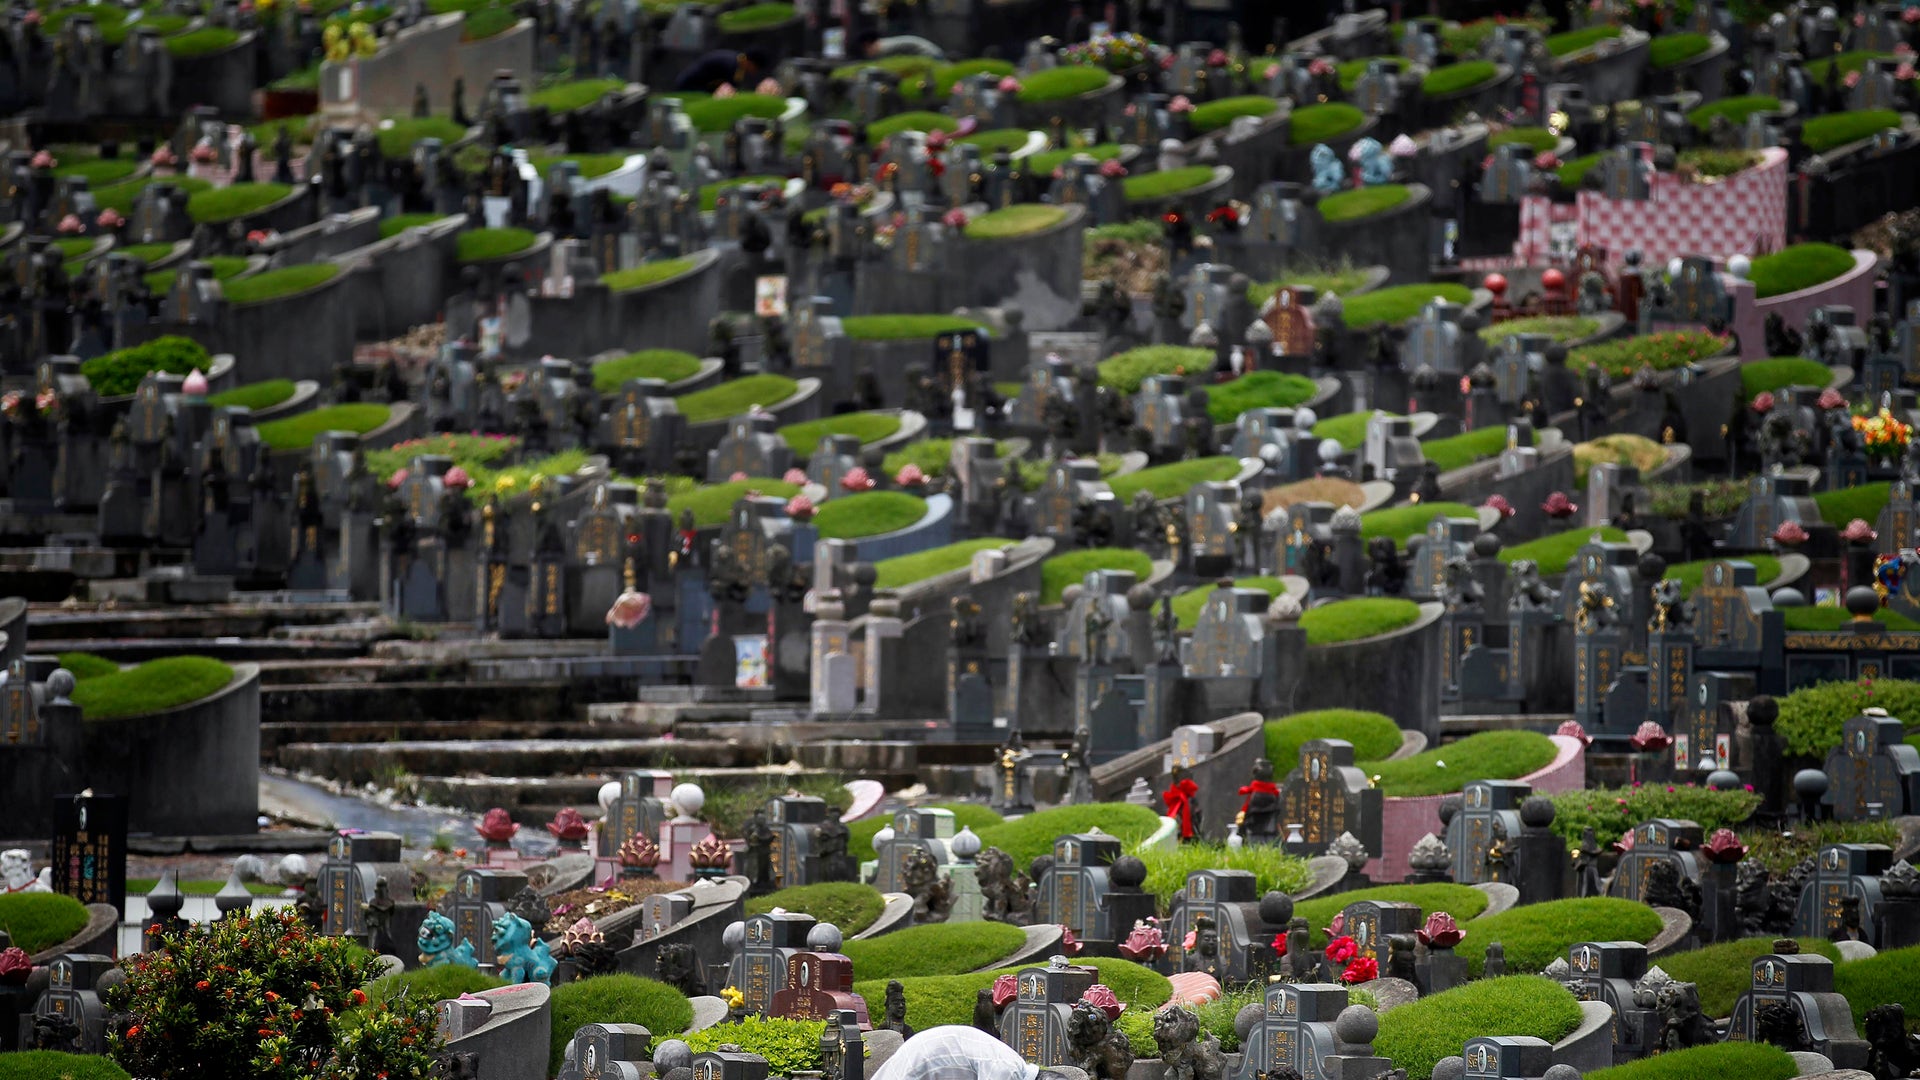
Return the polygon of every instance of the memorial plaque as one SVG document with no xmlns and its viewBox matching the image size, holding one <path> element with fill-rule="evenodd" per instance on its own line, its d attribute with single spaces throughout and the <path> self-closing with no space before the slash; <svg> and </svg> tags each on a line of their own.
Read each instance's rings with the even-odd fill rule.
<svg viewBox="0 0 1920 1080">
<path fill-rule="evenodd" d="M 127 803 L 119 795 L 56 796 L 53 813 L 54 828 L 48 857 L 53 870 L 53 891 L 88 904 L 110 904 L 126 918 Z"/>
</svg>

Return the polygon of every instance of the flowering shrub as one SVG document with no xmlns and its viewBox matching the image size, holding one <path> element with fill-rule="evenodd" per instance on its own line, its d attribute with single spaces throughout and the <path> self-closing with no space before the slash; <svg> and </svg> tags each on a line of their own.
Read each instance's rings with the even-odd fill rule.
<svg viewBox="0 0 1920 1080">
<path fill-rule="evenodd" d="M 750 1016 L 735 1024 L 721 1024 L 682 1036 L 695 1053 L 715 1051 L 723 1044 L 734 1044 L 767 1060 L 772 1075 L 787 1076 L 797 1071 L 818 1069 L 820 1064 L 820 1039 L 826 1028 L 825 1022 Z"/>
<path fill-rule="evenodd" d="M 1628 832 L 1635 824 L 1656 818 L 1669 818 L 1694 821 L 1709 831 L 1736 826 L 1747 819 L 1762 800 L 1750 791 L 1720 791 L 1690 784 L 1663 785 L 1654 784 L 1612 789 L 1602 788 L 1567 792 L 1551 796 L 1557 812 L 1551 829 L 1570 844 L 1579 842 L 1585 829 L 1593 828 L 1597 843 L 1605 846 Z"/>
<path fill-rule="evenodd" d="M 1616 379 L 1628 378 L 1642 366 L 1651 366 L 1657 371 L 1676 369 L 1714 356 L 1723 351 L 1727 343 L 1724 337 L 1703 331 L 1672 331 L 1639 336 L 1580 347 L 1569 354 L 1568 367 L 1577 371 L 1590 366 L 1598 366 Z"/>
<path fill-rule="evenodd" d="M 1112 72 L 1124 71 L 1149 60 L 1158 48 L 1148 39 L 1136 33 L 1125 32 L 1069 46 L 1062 53 L 1062 59 L 1069 64 L 1101 67 Z"/>
<path fill-rule="evenodd" d="M 425 1080 L 433 1074 L 437 1035 L 429 1003 L 369 1004 L 361 987 L 385 971 L 377 959 L 346 940 L 314 935 L 291 909 L 232 918 L 163 934 L 161 949 L 124 960 L 127 978 L 104 994 L 109 1008 L 129 1014 L 126 1033 L 109 1035 L 110 1055 L 131 1074 L 150 1077 L 243 1076 L 265 1080 L 345 1080 L 386 1076 L 387 1080 Z"/>
<path fill-rule="evenodd" d="M 403 468 L 398 470 L 388 478 L 387 485 L 390 490 L 398 490 L 405 482 L 408 478 L 410 474 L 408 469 Z"/>
</svg>

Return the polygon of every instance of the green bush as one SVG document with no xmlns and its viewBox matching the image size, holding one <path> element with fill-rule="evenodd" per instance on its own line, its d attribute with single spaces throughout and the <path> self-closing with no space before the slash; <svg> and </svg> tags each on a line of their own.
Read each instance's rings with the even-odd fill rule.
<svg viewBox="0 0 1920 1080">
<path fill-rule="evenodd" d="M 1588 316 L 1534 316 L 1508 320 L 1482 328 L 1479 333 L 1483 340 L 1491 344 L 1516 334 L 1543 334 L 1558 342 L 1564 343 L 1589 336 L 1599 329 L 1599 320 Z"/>
<path fill-rule="evenodd" d="M 1786 356 L 1748 362 L 1741 365 L 1742 392 L 1749 399 L 1763 392 L 1773 393 L 1791 386 L 1827 387 L 1833 380 L 1833 369 L 1818 361 L 1796 356 Z"/>
<path fill-rule="evenodd" d="M 1410 190 L 1401 184 L 1384 184 L 1375 186 L 1355 188 L 1327 196 L 1316 205 L 1324 220 L 1331 222 L 1354 220 L 1378 214 L 1403 205 L 1410 197 Z"/>
<path fill-rule="evenodd" d="M 978 990 L 990 988 L 1000 974 L 1022 969 L 1001 969 L 993 971 L 947 976 L 912 977 L 900 980 L 907 1000 L 907 1023 L 920 1032 L 939 1025 L 970 1025 Z M 1151 1012 L 1171 997 L 1171 987 L 1166 977 L 1138 964 L 1117 958 L 1075 958 L 1076 965 L 1095 967 L 1099 973 L 1099 981 L 1113 990 L 1117 998 L 1130 1006 L 1129 1011 Z M 887 977 L 856 981 L 853 990 L 867 1001 L 870 1015 L 883 1015 Z"/>
<path fill-rule="evenodd" d="M 1014 541 L 997 537 L 986 537 L 954 543 L 941 547 L 881 560 L 875 564 L 876 572 L 875 588 L 899 588 L 969 566 L 976 551 L 1013 545 Z"/>
<path fill-rule="evenodd" d="M 769 800 L 777 796 L 796 794 L 821 798 L 831 814 L 837 816 L 845 812 L 850 802 L 849 791 L 839 778 L 831 775 L 773 773 L 714 787 L 702 812 L 717 836 L 727 839 L 740 837 L 752 814 L 764 809 Z M 850 938 L 855 933 L 854 929 L 840 924 Z"/>
<path fill-rule="evenodd" d="M 1423 94 L 1433 97 L 1463 92 L 1482 86 L 1494 80 L 1498 74 L 1498 68 L 1492 61 L 1470 60 L 1436 68 L 1427 74 L 1422 84 Z"/>
<path fill-rule="evenodd" d="M 330 262 L 288 266 L 268 270 L 258 274 L 236 278 L 222 283 L 222 294 L 230 304 L 239 305 L 264 302 L 307 291 L 333 280 L 340 273 L 340 265 Z"/>
<path fill-rule="evenodd" d="M 472 968 L 452 964 L 409 970 L 381 977 L 367 987 L 369 1004 L 410 1002 L 417 1006 L 431 1006 L 439 1001 L 453 999 L 506 985 L 503 979 Z"/>
<path fill-rule="evenodd" d="M 1554 743 L 1545 735 L 1527 731 L 1486 731 L 1401 759 L 1369 763 L 1366 767 L 1388 798 L 1446 794 L 1461 790 L 1466 783 L 1476 780 L 1508 780 L 1521 778 L 1550 764 L 1558 754 Z"/>
<path fill-rule="evenodd" d="M 635 379 L 657 379 L 670 384 L 693 376 L 700 370 L 701 360 L 689 353 L 670 349 L 648 349 L 592 364 L 594 389 L 601 394 L 617 394 L 626 382 Z"/>
<path fill-rule="evenodd" d="M 1123 803 L 1098 804 L 1065 806 L 1032 814 L 978 831 L 983 847 L 998 847 L 1009 855 L 1018 869 L 1024 869 L 1038 856 L 1051 854 L 1055 840 L 1063 835 L 1087 833 L 1093 826 L 1118 839 L 1129 852 L 1153 834 L 1159 827 L 1160 815 L 1152 809 Z"/>
<path fill-rule="evenodd" d="M 1210 583 L 1184 591 L 1173 598 L 1172 608 L 1181 629 L 1190 630 L 1195 626 L 1208 598 L 1215 590 L 1215 585 Z M 1284 589 L 1284 583 L 1280 578 L 1267 576 L 1253 576 L 1233 579 L 1236 588 L 1261 590 L 1271 598 L 1279 595 Z"/>
<path fill-rule="evenodd" d="M 853 539 L 895 532 L 918 523 L 926 516 L 926 503 L 919 497 L 899 491 L 870 491 L 833 498 L 820 507 L 812 522 L 821 539 Z"/>
<path fill-rule="evenodd" d="M 961 61 L 936 67 L 931 74 L 931 85 L 927 85 L 925 80 L 921 83 L 923 92 L 934 100 L 943 103 L 950 97 L 954 84 L 970 75 L 988 73 L 1002 77 L 1014 74 L 1014 64 L 1003 60 L 981 58 Z M 907 89 L 907 85 L 903 80 L 902 88 L 903 94 Z"/>
<path fill-rule="evenodd" d="M 1562 187 L 1570 190 L 1580 188 L 1586 176 L 1597 167 L 1605 156 L 1602 151 L 1570 158 L 1563 162 L 1556 171 Z"/>
<path fill-rule="evenodd" d="M 1863 1025 L 1866 1013 L 1873 1007 L 1888 1004 L 1901 1004 L 1909 1017 L 1920 1013 L 1920 945 L 1882 952 L 1872 957 L 1837 965 L 1834 974 L 1834 989 L 1848 999 L 1857 1026 Z"/>
<path fill-rule="evenodd" d="M 1152 492 L 1158 500 L 1182 496 L 1196 484 L 1203 482 L 1231 480 L 1240 473 L 1240 459 L 1229 456 L 1190 459 L 1110 477 L 1108 483 L 1115 496 L 1128 504 L 1136 493 L 1143 490 Z"/>
<path fill-rule="evenodd" d="M 1278 102 L 1270 97 L 1253 95 L 1222 98 L 1197 105 L 1189 115 L 1188 120 L 1191 130 L 1197 134 L 1204 134 L 1228 127 L 1235 119 L 1245 116 L 1264 117 L 1273 114 L 1278 108 Z"/>
<path fill-rule="evenodd" d="M 174 58 L 183 59 L 204 56 L 231 48 L 239 42 L 240 36 L 239 32 L 225 27 L 209 26 L 186 31 L 163 39 L 169 51 Z"/>
<path fill-rule="evenodd" d="M 1522 145 L 1532 148 L 1537 155 L 1553 151 L 1559 144 L 1560 136 L 1547 128 L 1539 127 L 1515 127 L 1498 132 L 1489 137 L 1488 144 L 1490 149 L 1505 145 Z"/>
<path fill-rule="evenodd" d="M 1419 605 L 1413 601 L 1386 597 L 1361 597 L 1337 601 L 1312 608 L 1302 614 L 1299 624 L 1306 631 L 1308 645 L 1329 645 L 1379 636 L 1413 624 L 1420 617 Z"/>
<path fill-rule="evenodd" d="M 1513 1035 L 1537 1037 L 1553 1044 L 1576 1030 L 1582 1015 L 1578 1002 L 1563 985 L 1529 974 L 1474 982 L 1397 1007 L 1381 1016 L 1373 1051 L 1407 1070 L 1409 1080 L 1430 1080 L 1434 1065 L 1442 1058 L 1459 1055 L 1466 1039 L 1483 1035 Z"/>
<path fill-rule="evenodd" d="M 1473 299 L 1472 289 L 1450 281 L 1388 287 L 1345 299 L 1343 317 L 1348 328 L 1364 329 L 1380 323 L 1399 324 L 1417 315 L 1429 303 L 1438 298 L 1462 305 L 1470 304 Z"/>
<path fill-rule="evenodd" d="M 1310 933 L 1310 945 L 1323 949 L 1328 940 L 1325 931 L 1334 917 L 1351 904 L 1364 901 L 1413 903 L 1420 907 L 1423 919 L 1437 911 L 1451 914 L 1467 931 L 1470 940 L 1477 931 L 1470 921 L 1479 917 L 1489 904 L 1488 894 L 1472 886 L 1452 883 L 1413 885 L 1383 885 L 1298 901 L 1294 910 L 1295 916 L 1306 920 Z"/>
<path fill-rule="evenodd" d="M 1658 818 L 1694 821 L 1710 834 L 1716 829 L 1736 826 L 1747 819 L 1760 802 L 1760 797 L 1744 790 L 1720 791 L 1689 785 L 1661 784 L 1619 788 L 1589 788 L 1551 795 L 1557 811 L 1552 829 L 1572 845 L 1580 841 L 1586 828 L 1594 828 L 1597 843 L 1613 843 L 1639 823 Z"/>
<path fill-rule="evenodd" d="M 723 33 L 746 33 L 777 27 L 795 18 L 796 13 L 793 4 L 780 2 L 764 2 L 723 12 L 716 21 L 717 28 Z"/>
<path fill-rule="evenodd" d="M 1110 80 L 1110 74 L 1102 68 L 1079 65 L 1068 65 L 1032 72 L 1020 79 L 1021 85 L 1015 97 L 1022 103 L 1034 104 L 1053 102 L 1081 96 L 1104 88 Z"/>
<path fill-rule="evenodd" d="M 1042 584 L 1041 603 L 1047 605 L 1060 603 L 1064 591 L 1068 586 L 1082 583 L 1086 575 L 1092 571 L 1112 569 L 1132 571 L 1140 582 L 1147 580 L 1152 572 L 1151 559 L 1140 551 L 1117 548 L 1095 548 L 1070 551 L 1046 559 L 1041 565 Z"/>
<path fill-rule="evenodd" d="M 1183 193 L 1212 182 L 1215 176 L 1214 167 L 1207 165 L 1193 165 L 1170 170 L 1154 172 L 1123 178 L 1122 185 L 1126 199 L 1131 202 L 1156 200 Z"/>
<path fill-rule="evenodd" d="M 966 238 L 976 240 L 991 240 L 1026 235 L 1051 228 L 1065 219 L 1067 212 L 1063 207 L 1044 204 L 1015 204 L 991 211 L 967 222 L 962 232 Z"/>
<path fill-rule="evenodd" d="M 499 259 L 522 252 L 532 247 L 537 237 L 531 230 L 514 227 L 466 229 L 456 235 L 456 259 L 463 263 Z"/>
<path fill-rule="evenodd" d="M 1823 153 L 1870 137 L 1883 130 L 1898 129 L 1902 123 L 1899 113 L 1890 109 L 1878 109 L 1836 113 L 1808 118 L 1802 125 L 1802 142 L 1813 153 Z"/>
<path fill-rule="evenodd" d="M 345 431 L 361 435 L 376 429 L 388 421 L 392 411 L 388 405 L 374 403 L 352 403 L 327 407 L 259 424 L 256 429 L 262 442 L 275 451 L 299 451 L 307 449 L 323 433 L 329 431 Z"/>
<path fill-rule="evenodd" d="M 153 660 L 111 675 L 103 675 L 77 683 L 71 697 L 87 721 L 101 721 L 158 712 L 198 701 L 226 688 L 234 676 L 232 668 L 218 660 L 196 656 L 173 656 Z"/>
<path fill-rule="evenodd" d="M 766 1060 L 773 1075 L 786 1076 L 798 1071 L 818 1069 L 820 1064 L 820 1040 L 826 1028 L 824 1021 L 813 1021 L 750 1016 L 737 1024 L 719 1024 L 684 1036 L 694 1053 L 711 1052 L 726 1044 L 733 1044 Z"/>
<path fill-rule="evenodd" d="M 890 437 L 900 430 L 901 421 L 899 414 L 890 412 L 867 412 L 842 414 L 821 419 L 788 425 L 778 430 L 780 434 L 797 454 L 804 456 L 812 454 L 822 438 L 828 435 L 849 435 L 858 437 L 863 445 Z"/>
<path fill-rule="evenodd" d="M 107 1057 L 91 1054 L 74 1054 L 55 1051 L 35 1050 L 13 1052 L 0 1059 L 0 1076 L 8 1080 L 130 1080 L 128 1073 Z"/>
<path fill-rule="evenodd" d="M 257 412 L 279 404 L 292 398 L 296 391 L 296 384 L 290 379 L 271 379 L 239 386 L 209 397 L 209 404 L 215 407 L 243 407 Z"/>
<path fill-rule="evenodd" d="M 537 91 L 529 97 L 529 106 L 543 108 L 554 114 L 569 112 L 597 102 L 608 94 L 624 90 L 625 80 L 613 78 L 573 79 Z"/>
<path fill-rule="evenodd" d="M 1268 370 L 1252 371 L 1230 382 L 1208 386 L 1208 416 L 1217 424 L 1232 424 L 1243 412 L 1258 408 L 1288 408 L 1307 403 L 1318 391 L 1312 379 L 1305 376 Z"/>
<path fill-rule="evenodd" d="M 1565 953 L 1571 945 L 1583 941 L 1650 941 L 1664 927 L 1661 918 L 1649 906 L 1635 901 L 1609 897 L 1588 897 L 1559 900 L 1519 907 L 1476 920 L 1475 934 L 1456 951 L 1467 958 L 1473 975 L 1480 976 L 1487 944 L 1501 942 L 1509 972 L 1538 972 Z"/>
<path fill-rule="evenodd" d="M 1298 764 L 1302 747 L 1313 739 L 1341 739 L 1354 745 L 1356 763 L 1383 760 L 1399 750 L 1404 741 L 1403 731 L 1393 719 L 1380 713 L 1347 709 L 1324 709 L 1295 714 L 1266 722 L 1264 733 L 1267 759 L 1274 764 L 1276 777 L 1283 777 Z"/>
<path fill-rule="evenodd" d="M 875 142 L 902 131 L 929 132 L 935 131 L 952 132 L 958 127 L 958 121 L 942 113 L 926 111 L 906 111 L 886 117 L 869 124 L 867 130 L 868 138 Z"/>
<path fill-rule="evenodd" d="M 844 942 L 841 951 L 853 961 L 855 972 L 884 972 L 888 978 L 900 978 L 964 974 L 992 965 L 1023 948 L 1027 935 L 1018 927 L 994 922 L 966 922 L 914 926 L 870 940 Z"/>
<path fill-rule="evenodd" d="M 1212 869 L 1250 871 L 1256 876 L 1259 895 L 1275 890 L 1291 893 L 1305 887 L 1310 879 L 1305 860 L 1288 854 L 1277 845 L 1251 844 L 1231 849 L 1225 843 L 1195 842 L 1144 849 L 1137 853 L 1149 870 L 1143 888 L 1158 897 L 1161 912 L 1167 911 L 1174 893 L 1184 887 L 1191 872 Z"/>
<path fill-rule="evenodd" d="M 677 398 L 677 407 L 689 424 L 723 420 L 746 413 L 752 406 L 772 407 L 798 393 L 799 385 L 794 379 L 769 373 L 741 377 Z"/>
<path fill-rule="evenodd" d="M 1751 986 L 1751 961 L 1775 951 L 1773 938 L 1769 936 L 1736 940 L 1663 956 L 1659 960 L 1660 967 L 1677 980 L 1695 983 L 1702 1013 L 1709 1018 L 1730 1017 L 1736 999 Z M 1839 960 L 1839 952 L 1832 942 L 1816 938 L 1799 938 L 1800 951 Z M 1727 1074 L 1745 1076 L 1744 1070 Z M 1671 1054 L 1652 1060 L 1669 1060 Z"/>
<path fill-rule="evenodd" d="M 1855 264 L 1852 254 L 1846 249 L 1827 243 L 1802 243 L 1753 259 L 1749 279 L 1754 283 L 1757 299 L 1786 294 L 1828 282 L 1852 270 Z"/>
<path fill-rule="evenodd" d="M 1210 349 L 1164 345 L 1139 347 L 1110 357 L 1098 364 L 1100 384 L 1123 395 L 1130 396 L 1137 393 L 1146 377 L 1156 375 L 1183 374 L 1193 378 L 1203 377 L 1215 365 L 1215 356 Z"/>
<path fill-rule="evenodd" d="M 210 188 L 196 192 L 189 196 L 187 207 L 189 216 L 197 223 L 218 223 L 233 220 L 261 210 L 278 202 L 292 194 L 293 190 L 289 185 L 269 182 L 233 184 L 223 188 Z"/>
<path fill-rule="evenodd" d="M 1818 492 L 1812 497 L 1820 510 L 1823 521 L 1840 527 L 1857 518 L 1874 524 L 1890 499 L 1890 481 L 1878 481 L 1845 488 Z"/>
<path fill-rule="evenodd" d="M 57 658 L 58 665 L 67 670 L 79 681 L 101 676 L 117 674 L 121 669 L 119 664 L 93 653 L 75 651 L 58 653 Z"/>
<path fill-rule="evenodd" d="M 640 263 L 634 267 L 601 276 L 600 282 L 612 292 L 626 292 L 654 285 L 684 276 L 693 270 L 700 262 L 695 255 Z"/>
<path fill-rule="evenodd" d="M 1596 533 L 1605 541 L 1617 543 L 1625 542 L 1627 538 L 1625 532 L 1612 526 L 1605 526 L 1598 529 L 1575 528 L 1502 549 L 1498 554 L 1502 561 L 1511 564 L 1523 559 L 1533 560 L 1544 577 L 1551 577 L 1563 573 L 1574 556 Z"/>
<path fill-rule="evenodd" d="M 1888 55 L 1868 50 L 1853 50 L 1806 62 L 1802 69 L 1810 85 L 1823 85 L 1828 76 L 1829 69 L 1837 67 L 1840 76 L 1863 71 L 1868 60 Z"/>
<path fill-rule="evenodd" d="M 1696 147 L 1680 152 L 1676 159 L 1676 169 L 1682 176 L 1690 176 L 1696 180 L 1713 180 L 1735 175 L 1759 164 L 1763 158 L 1759 152 L 1742 149 L 1721 149 L 1710 147 Z"/>
<path fill-rule="evenodd" d="M 1719 560 L 1697 560 L 1668 567 L 1663 578 L 1681 581 L 1684 594 L 1690 595 L 1701 585 L 1706 568 Z M 1748 554 L 1739 556 L 1738 560 L 1747 562 L 1754 566 L 1757 583 L 1764 586 L 1777 579 L 1781 573 L 1781 565 L 1778 559 L 1766 555 Z M 1817 608 L 1788 608 L 1787 612 L 1790 619 L 1793 612 L 1824 610 Z M 1840 608 L 1828 609 L 1845 614 Z"/>
<path fill-rule="evenodd" d="M 928 804 L 923 809 L 944 809 L 953 813 L 955 834 L 964 828 L 970 829 L 977 835 L 989 827 L 1003 823 L 1003 817 L 989 808 L 971 803 L 945 802 Z M 849 825 L 849 852 L 858 861 L 877 859 L 878 854 L 873 845 L 873 838 L 881 829 L 891 827 L 894 819 L 891 813 L 872 815 Z"/>
<path fill-rule="evenodd" d="M 977 320 L 959 316 L 939 314 L 890 314 L 878 315 L 849 316 L 842 319 L 842 330 L 848 338 L 856 340 L 910 340 L 931 339 L 941 334 L 984 329 Z"/>
<path fill-rule="evenodd" d="M 1748 117 L 1756 113 L 1777 111 L 1782 107 L 1779 99 L 1771 95 L 1756 94 L 1724 98 L 1692 109 L 1687 114 L 1688 121 L 1698 130 L 1704 133 L 1711 130 L 1713 117 L 1725 115 L 1736 130 L 1744 128 Z"/>
<path fill-rule="evenodd" d="M 70 896 L 57 893 L 17 893 L 0 896 L 0 929 L 10 935 L 13 945 L 33 954 L 68 941 L 85 929 L 89 920 L 85 905 Z"/>
<path fill-rule="evenodd" d="M 207 350 L 197 342 L 181 336 L 167 335 L 143 344 L 94 357 L 83 362 L 80 371 L 96 394 L 102 397 L 126 395 L 134 392 L 144 376 L 151 371 L 184 376 L 194 370 L 207 371 L 211 364 L 211 358 Z"/>
<path fill-rule="evenodd" d="M 884 910 L 885 902 L 881 894 L 868 885 L 851 882 L 831 882 L 786 888 L 764 896 L 749 898 L 745 911 L 749 916 L 769 913 L 775 907 L 810 915 L 820 922 L 833 924 L 849 939 L 872 926 Z"/>
<path fill-rule="evenodd" d="M 703 186 L 699 190 L 702 211 L 712 212 L 716 209 L 717 197 L 722 191 L 751 184 L 775 184 L 783 186 L 786 182 L 786 177 L 767 175 L 759 175 L 727 179 Z"/>
<path fill-rule="evenodd" d="M 578 1028 L 590 1023 L 613 1023 L 636 1024 L 647 1028 L 655 1041 L 683 1034 L 692 1023 L 692 1004 L 679 990 L 658 981 L 631 974 L 606 974 L 553 987 L 551 998 L 551 1022 L 549 1075 L 557 1075 L 561 1070 L 566 1049 Z"/>
<path fill-rule="evenodd" d="M 1477 519 L 1477 510 L 1463 503 L 1447 502 L 1413 504 L 1370 511 L 1361 516 L 1361 535 L 1363 540 L 1381 536 L 1392 538 L 1402 548 L 1414 536 L 1423 535 L 1434 517 L 1466 518 Z M 1364 438 L 1364 427 L 1355 440 L 1356 444 Z M 1316 424 L 1315 435 L 1321 435 Z M 1368 414 L 1353 414 L 1363 418 Z"/>
<path fill-rule="evenodd" d="M 464 467 L 478 479 L 483 473 L 493 471 L 489 467 L 515 452 L 519 446 L 518 438 L 500 435 L 439 433 L 428 437 L 408 440 L 384 449 L 367 451 L 365 457 L 370 472 L 384 482 L 400 469 L 407 467 L 415 456 L 426 455 L 445 456 Z"/>
<path fill-rule="evenodd" d="M 669 496 L 668 511 L 677 521 L 682 510 L 692 510 L 696 527 L 710 527 L 724 523 L 735 504 L 751 490 L 766 496 L 787 499 L 800 492 L 799 486 L 770 478 L 752 478 L 745 480 L 703 485 L 693 490 Z"/>
<path fill-rule="evenodd" d="M 1498 456 L 1507 446 L 1508 430 L 1502 426 L 1492 426 L 1465 432 L 1457 435 L 1421 443 L 1426 460 L 1436 465 L 1443 473 Z"/>
<path fill-rule="evenodd" d="M 1569 31 L 1549 36 L 1544 41 L 1550 54 L 1556 57 L 1568 55 L 1590 47 L 1602 40 L 1619 38 L 1621 28 L 1611 25 L 1598 25 Z"/>
<path fill-rule="evenodd" d="M 189 196 L 211 189 L 211 183 L 200 178 L 183 176 L 157 177 L 149 175 L 110 187 L 105 187 L 93 192 L 97 210 L 113 209 L 125 216 L 131 213 L 133 202 L 144 188 L 155 183 L 166 183 L 174 185 Z"/>
<path fill-rule="evenodd" d="M 93 158 L 67 162 L 65 152 L 59 152 L 56 157 L 63 162 L 54 171 L 55 177 L 76 177 L 86 179 L 89 189 L 108 186 L 123 181 L 139 169 L 140 161 L 132 158 Z"/>
<path fill-rule="evenodd" d="M 1801 756 L 1821 757 L 1840 744 L 1842 728 L 1845 722 L 1869 707 L 1883 707 L 1889 715 L 1909 724 L 1920 723 L 1920 682 L 1883 679 L 1822 683 L 1798 689 L 1779 700 L 1779 717 L 1774 728 L 1785 739 L 1788 753 Z"/>
<path fill-rule="evenodd" d="M 1304 146 L 1325 142 L 1358 129 L 1366 123 L 1366 116 L 1360 109 L 1346 103 L 1330 102 L 1309 105 L 1294 109 L 1289 116 L 1289 144 L 1295 146 Z"/>
<path fill-rule="evenodd" d="M 1832 844 L 1882 844 L 1897 849 L 1903 841 L 1898 827 L 1887 819 L 1849 822 L 1821 821 L 1812 824 L 1798 823 L 1784 830 L 1772 827 L 1750 827 L 1740 830 L 1740 838 L 1749 848 L 1748 857 L 1758 862 L 1777 877 L 1789 874 L 1794 867 L 1816 856 L 1821 849 Z"/>
<path fill-rule="evenodd" d="M 1695 33 L 1678 33 L 1658 36 L 1650 43 L 1649 64 L 1656 69 L 1670 68 L 1697 57 L 1706 52 L 1712 43 L 1707 34 Z"/>
</svg>

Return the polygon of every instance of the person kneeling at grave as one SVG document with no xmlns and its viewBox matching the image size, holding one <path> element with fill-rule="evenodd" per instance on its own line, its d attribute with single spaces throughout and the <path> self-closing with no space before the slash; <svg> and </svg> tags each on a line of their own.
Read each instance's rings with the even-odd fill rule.
<svg viewBox="0 0 1920 1080">
<path fill-rule="evenodd" d="M 907 1040 L 901 1047 L 873 1076 L 871 1080 L 1057 1080 L 1062 1074 L 1029 1064 L 1012 1048 L 992 1035 L 970 1026 L 950 1025 L 928 1029 Z"/>
</svg>

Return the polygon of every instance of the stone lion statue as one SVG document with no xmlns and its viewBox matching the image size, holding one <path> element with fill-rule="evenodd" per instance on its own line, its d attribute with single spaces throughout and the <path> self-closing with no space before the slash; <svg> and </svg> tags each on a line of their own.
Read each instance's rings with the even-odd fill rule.
<svg viewBox="0 0 1920 1080">
<path fill-rule="evenodd" d="M 1155 1039 L 1159 1047 L 1164 1071 L 1162 1080 L 1219 1080 L 1224 1075 L 1226 1064 L 1216 1038 L 1209 1032 L 1201 1039 L 1200 1022 L 1197 1013 L 1183 1007 L 1169 1005 L 1155 1014 L 1153 1028 Z"/>
<path fill-rule="evenodd" d="M 1124 1080 L 1133 1064 L 1134 1055 L 1130 1042 L 1124 1033 L 1114 1030 L 1105 1012 L 1083 1000 L 1075 1005 L 1068 1021 L 1068 1049 L 1071 1062 L 1083 1070 L 1093 1080 Z"/>
</svg>

